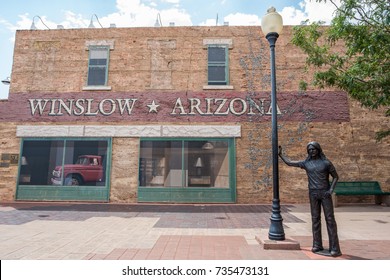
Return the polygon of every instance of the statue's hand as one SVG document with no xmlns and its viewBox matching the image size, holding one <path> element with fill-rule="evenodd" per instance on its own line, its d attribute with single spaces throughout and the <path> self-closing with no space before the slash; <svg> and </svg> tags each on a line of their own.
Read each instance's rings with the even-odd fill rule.
<svg viewBox="0 0 390 280">
<path fill-rule="evenodd" d="M 331 197 L 332 195 L 332 190 L 328 190 L 330 191 L 326 191 L 324 195 L 326 197 Z"/>
<path fill-rule="evenodd" d="M 279 146 L 278 153 L 279 156 L 283 155 L 282 154 L 282 146 Z"/>
</svg>

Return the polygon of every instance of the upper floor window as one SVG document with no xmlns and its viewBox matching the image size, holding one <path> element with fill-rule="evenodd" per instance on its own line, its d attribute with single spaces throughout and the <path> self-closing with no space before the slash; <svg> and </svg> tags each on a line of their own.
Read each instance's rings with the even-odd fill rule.
<svg viewBox="0 0 390 280">
<path fill-rule="evenodd" d="M 85 48 L 88 52 L 89 59 L 88 62 L 88 71 L 87 80 L 85 86 L 83 86 L 83 90 L 111 90 L 111 86 L 108 85 L 108 68 L 110 55 L 110 51 L 114 50 L 114 40 L 89 40 L 85 42 Z"/>
<path fill-rule="evenodd" d="M 231 83 L 229 75 L 229 50 L 233 48 L 233 43 L 232 39 L 214 38 L 208 39 L 203 39 L 203 47 L 207 52 L 207 85 L 203 85 L 203 89 L 207 90 L 222 89 L 233 89 L 233 86 L 229 83 Z"/>
<path fill-rule="evenodd" d="M 107 86 L 108 70 L 109 54 L 110 46 L 89 46 L 89 60 L 88 73 L 87 86 Z"/>
<path fill-rule="evenodd" d="M 228 47 L 225 45 L 209 45 L 208 48 L 208 85 L 229 85 L 228 52 Z"/>
</svg>

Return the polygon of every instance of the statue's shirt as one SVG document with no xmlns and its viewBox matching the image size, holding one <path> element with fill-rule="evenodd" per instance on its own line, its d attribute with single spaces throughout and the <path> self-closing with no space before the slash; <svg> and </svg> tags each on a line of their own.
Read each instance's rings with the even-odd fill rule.
<svg viewBox="0 0 390 280">
<path fill-rule="evenodd" d="M 308 177 L 308 184 L 309 190 L 329 190 L 330 186 L 329 179 L 329 175 L 336 172 L 335 168 L 332 163 L 328 160 L 318 159 L 308 159 L 299 162 L 297 165 L 303 169 L 305 169 Z"/>
</svg>

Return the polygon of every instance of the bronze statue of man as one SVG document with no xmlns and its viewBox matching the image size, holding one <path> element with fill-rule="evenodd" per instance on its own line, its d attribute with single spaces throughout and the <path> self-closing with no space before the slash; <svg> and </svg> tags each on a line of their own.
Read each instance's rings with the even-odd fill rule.
<svg viewBox="0 0 390 280">
<path fill-rule="evenodd" d="M 337 258 L 341 253 L 337 231 L 337 227 L 335 219 L 332 198 L 331 196 L 338 180 L 338 175 L 334 166 L 325 156 L 319 143 L 315 142 L 310 142 L 307 146 L 308 157 L 302 161 L 291 161 L 282 154 L 282 147 L 279 146 L 279 156 L 288 166 L 299 167 L 306 171 L 308 178 L 308 184 L 312 223 L 313 243 L 312 252 L 321 254 L 324 250 L 322 243 L 321 224 L 321 206 L 324 212 L 329 239 L 329 247 L 330 255 Z M 329 181 L 329 174 L 333 178 L 332 182 Z"/>
</svg>

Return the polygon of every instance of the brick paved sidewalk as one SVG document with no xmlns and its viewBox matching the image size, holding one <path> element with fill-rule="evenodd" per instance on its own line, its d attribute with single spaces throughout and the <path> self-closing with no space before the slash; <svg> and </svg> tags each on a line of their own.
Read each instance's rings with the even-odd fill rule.
<svg viewBox="0 0 390 280">
<path fill-rule="evenodd" d="M 267 238 L 271 208 L 267 205 L 199 205 L 133 204 L 129 205 L 65 203 L 4 203 L 0 204 L 0 259 L 72 259 L 76 260 L 87 259 L 178 259 L 182 260 L 193 259 L 221 260 L 230 259 L 241 260 L 264 259 L 274 260 L 345 259 L 390 259 L 390 207 L 374 205 L 347 205 L 336 208 L 336 220 L 338 224 L 340 243 L 343 255 L 337 258 L 331 258 L 311 253 L 311 224 L 308 204 L 282 205 L 282 214 L 286 237 L 300 242 L 300 250 L 264 250 L 257 240 L 256 236 Z M 326 239 L 326 229 L 323 227 L 323 238 Z"/>
</svg>

